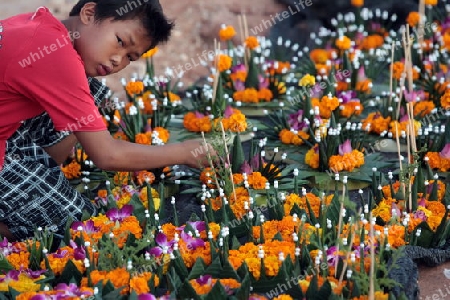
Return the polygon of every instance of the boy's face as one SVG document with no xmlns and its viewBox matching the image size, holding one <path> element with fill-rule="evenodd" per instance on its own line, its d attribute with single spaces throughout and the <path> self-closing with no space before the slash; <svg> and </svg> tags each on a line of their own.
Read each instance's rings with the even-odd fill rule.
<svg viewBox="0 0 450 300">
<path fill-rule="evenodd" d="M 74 46 L 81 57 L 85 65 L 86 75 L 91 77 L 104 76 L 118 72 L 124 68 L 132 61 L 139 59 L 142 54 L 151 46 L 151 40 L 148 36 L 140 20 L 130 20 L 112 21 L 112 18 L 104 20 L 100 22 L 94 22 L 94 16 L 95 6 L 87 3 L 80 13 L 80 23 L 77 29 L 79 33 L 79 38 L 74 40 Z"/>
</svg>

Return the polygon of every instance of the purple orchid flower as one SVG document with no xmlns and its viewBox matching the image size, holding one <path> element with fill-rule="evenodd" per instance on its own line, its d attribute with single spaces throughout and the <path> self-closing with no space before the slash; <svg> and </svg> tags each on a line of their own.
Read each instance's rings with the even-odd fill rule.
<svg viewBox="0 0 450 300">
<path fill-rule="evenodd" d="M 341 91 L 337 93 L 337 97 L 338 99 L 342 99 L 342 104 L 345 104 L 351 102 L 359 102 L 361 101 L 357 98 L 357 94 L 356 92 L 352 90 L 347 90 L 349 91 Z"/>
<path fill-rule="evenodd" d="M 70 245 L 74 250 L 74 258 L 77 260 L 84 260 L 86 257 L 86 252 L 84 248 L 85 247 L 78 247 L 78 245 L 72 240 L 70 240 Z"/>
<path fill-rule="evenodd" d="M 367 79 L 365 72 L 365 69 L 363 65 L 358 71 L 357 75 L 357 79 L 358 83 L 359 81 L 363 81 Z"/>
<path fill-rule="evenodd" d="M 160 255 L 168 253 L 169 254 L 173 252 L 173 246 L 175 242 L 174 240 L 173 240 L 169 242 L 166 235 L 162 233 L 158 233 L 155 239 L 155 240 L 158 245 L 152 248 L 147 252 L 155 257 L 159 257 Z"/>
<path fill-rule="evenodd" d="M 64 250 L 58 249 L 56 253 L 53 253 L 53 257 L 60 258 L 65 258 L 69 253 L 69 251 L 68 250 Z"/>
<path fill-rule="evenodd" d="M 89 291 L 81 291 L 76 284 L 72 283 L 71 282 L 68 286 L 66 283 L 59 283 L 55 288 L 55 290 L 60 291 L 64 291 L 65 293 L 64 297 L 65 296 L 79 296 L 77 297 L 85 296 L 89 296 L 93 294 Z"/>
<path fill-rule="evenodd" d="M 146 294 L 142 294 L 138 295 L 138 300 L 157 300 L 157 299 L 154 295 L 147 293 Z"/>
<path fill-rule="evenodd" d="M 212 276 L 210 275 L 201 275 L 200 277 L 196 279 L 196 282 L 203 286 L 204 285 L 211 285 L 212 283 Z"/>
<path fill-rule="evenodd" d="M 224 117 L 227 118 L 228 118 L 232 115 L 234 111 L 232 107 L 231 106 L 227 106 L 225 109 L 224 113 Z"/>
<path fill-rule="evenodd" d="M 416 211 L 414 214 L 414 218 L 419 219 L 423 220 L 421 221 L 426 221 L 427 219 L 427 217 L 424 211 L 420 210 Z"/>
<path fill-rule="evenodd" d="M 187 221 L 187 225 L 188 224 L 195 230 L 199 232 L 204 231 L 206 228 L 205 222 L 203 221 L 198 221 L 190 222 L 192 221 Z M 184 226 L 178 227 L 177 226 L 176 230 L 180 230 L 180 231 L 185 229 L 186 225 L 182 225 Z"/>
<path fill-rule="evenodd" d="M 290 114 L 288 119 L 288 123 L 291 128 L 298 131 L 308 127 L 308 123 L 303 120 L 303 110 L 298 110 L 298 112 L 296 113 Z"/>
<path fill-rule="evenodd" d="M 258 75 L 259 83 L 259 89 L 261 89 L 268 88 L 269 84 L 269 80 L 268 79 L 263 77 L 262 75 Z"/>
<path fill-rule="evenodd" d="M 333 246 L 328 249 L 327 249 L 326 253 L 327 255 L 327 259 L 328 265 L 333 266 L 334 266 L 339 259 L 340 257 L 336 251 L 337 251 L 337 247 L 335 246 Z"/>
<path fill-rule="evenodd" d="M 425 207 L 426 205 L 426 200 L 423 196 L 418 203 L 419 206 Z"/>
<path fill-rule="evenodd" d="M 133 206 L 128 204 L 126 205 L 125 205 L 120 209 L 115 208 L 111 209 L 107 212 L 106 211 L 106 216 L 112 221 L 118 221 L 120 222 L 127 217 L 131 216 L 131 215 L 133 211 Z"/>
<path fill-rule="evenodd" d="M 196 118 L 202 118 L 206 116 L 204 114 L 199 112 L 200 111 L 195 111 L 194 113 Z"/>
<path fill-rule="evenodd" d="M 200 238 L 195 238 L 188 234 L 183 231 L 180 236 L 181 236 L 182 240 L 187 244 L 187 248 L 190 250 L 194 250 L 199 247 L 203 247 L 205 244 L 205 242 Z"/>
<path fill-rule="evenodd" d="M 241 167 L 240 170 L 241 173 L 250 174 L 253 172 L 253 171 L 250 165 L 247 161 L 244 161 L 244 162 Z"/>
<path fill-rule="evenodd" d="M 7 281 L 7 282 L 12 280 L 17 281 L 19 280 L 19 276 L 21 272 L 16 270 L 11 270 L 6 273 L 4 278 L 0 278 L 0 282 L 4 282 Z"/>
<path fill-rule="evenodd" d="M 7 256 L 12 253 L 19 253 L 20 251 L 20 249 L 16 248 L 11 242 L 10 244 L 6 238 L 5 237 L 1 243 L 0 241 L 0 255 Z"/>
<path fill-rule="evenodd" d="M 423 93 L 423 90 L 422 93 L 419 91 L 414 91 L 408 92 L 405 88 L 404 92 L 405 100 L 408 102 L 415 102 L 419 101 Z"/>
<path fill-rule="evenodd" d="M 239 80 L 237 80 L 233 82 L 235 90 L 237 91 L 241 91 L 245 90 L 245 83 Z"/>
<path fill-rule="evenodd" d="M 450 143 L 447 143 L 444 147 L 440 153 L 440 155 L 441 157 L 446 159 L 450 159 Z"/>
<path fill-rule="evenodd" d="M 231 68 L 231 72 L 233 73 L 240 72 L 246 72 L 247 70 L 245 66 L 245 64 L 238 64 L 236 65 Z"/>
<path fill-rule="evenodd" d="M 352 150 L 351 142 L 348 138 L 343 144 L 339 145 L 339 155 L 343 156 L 343 155 L 347 153 L 351 153 L 353 149 Z"/>
<path fill-rule="evenodd" d="M 95 233 L 99 231 L 99 228 L 95 226 L 94 225 L 94 221 L 90 220 L 89 220 L 84 223 L 80 221 L 76 221 L 72 223 L 71 228 L 73 230 L 79 230 L 81 227 L 81 231 L 82 230 L 89 234 L 91 233 Z"/>
<path fill-rule="evenodd" d="M 34 271 L 30 269 L 27 269 L 23 271 L 29 278 L 36 279 L 40 277 L 40 276 L 46 272 L 48 271 L 46 270 L 40 270 Z"/>
<path fill-rule="evenodd" d="M 397 216 L 400 217 L 401 215 L 401 211 L 398 206 L 394 203 L 392 203 L 391 206 L 391 213 L 394 209 L 395 211 Z"/>
</svg>

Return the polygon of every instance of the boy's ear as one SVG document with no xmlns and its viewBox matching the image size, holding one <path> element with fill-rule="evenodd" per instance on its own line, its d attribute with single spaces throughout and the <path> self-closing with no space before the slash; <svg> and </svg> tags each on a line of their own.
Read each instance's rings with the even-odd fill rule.
<svg viewBox="0 0 450 300">
<path fill-rule="evenodd" d="M 82 23 L 85 24 L 93 23 L 95 19 L 95 13 L 96 3 L 92 2 L 87 2 L 82 8 L 80 12 L 80 18 Z"/>
</svg>

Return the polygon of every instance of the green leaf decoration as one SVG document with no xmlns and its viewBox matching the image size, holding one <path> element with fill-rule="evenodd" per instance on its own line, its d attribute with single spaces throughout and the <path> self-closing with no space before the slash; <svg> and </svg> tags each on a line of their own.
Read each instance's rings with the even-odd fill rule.
<svg viewBox="0 0 450 300">
<path fill-rule="evenodd" d="M 416 230 L 420 228 L 421 229 L 421 233 L 419 237 L 417 237 L 417 246 L 421 246 L 425 248 L 429 248 L 432 244 L 432 242 L 434 237 L 434 233 L 429 226 L 427 222 L 424 221 L 417 226 L 415 230 Z"/>
<path fill-rule="evenodd" d="M 236 298 L 239 299 L 249 299 L 251 282 L 248 273 L 247 273 L 241 282 L 241 286 L 237 289 L 236 294 Z"/>
<path fill-rule="evenodd" d="M 248 74 L 245 83 L 245 87 L 248 88 L 253 88 L 257 90 L 258 90 L 259 86 L 258 71 L 255 63 L 254 62 L 254 56 L 253 52 L 252 52 L 248 61 L 249 61 Z"/>
<path fill-rule="evenodd" d="M 236 236 L 233 235 L 232 240 L 231 246 L 231 250 L 237 250 L 239 249 L 241 245 L 239 241 Z"/>
<path fill-rule="evenodd" d="M 332 294 L 332 290 L 331 285 L 327 279 L 319 290 L 318 285 L 318 278 L 316 274 L 312 279 L 310 283 L 309 287 L 306 293 L 306 299 L 317 300 L 328 299 L 331 294 Z"/>
<path fill-rule="evenodd" d="M 233 142 L 232 153 L 232 171 L 233 173 L 237 173 L 240 171 L 241 167 L 245 160 L 245 157 L 239 133 L 237 133 L 234 138 Z"/>
<path fill-rule="evenodd" d="M 11 287 L 9 285 L 8 287 L 9 293 L 12 298 L 10 299 L 16 299 L 17 296 L 21 294 L 21 292 L 19 292 Z"/>
<path fill-rule="evenodd" d="M 177 299 L 189 299 L 200 300 L 201 298 L 197 294 L 195 290 L 191 285 L 187 279 L 186 279 L 183 284 L 179 291 Z"/>
<path fill-rule="evenodd" d="M 134 209 L 133 210 L 133 215 L 136 216 L 136 217 L 140 223 L 141 224 L 142 224 L 146 221 L 145 212 L 146 209 L 139 197 L 137 193 L 135 193 L 131 198 L 128 204 L 132 205 Z M 151 191 L 149 191 L 147 192 L 151 194 Z"/>
<path fill-rule="evenodd" d="M 222 263 L 220 257 L 216 257 L 216 259 L 208 266 L 204 272 L 204 274 L 206 274 L 210 275 L 214 278 L 230 278 L 234 279 L 239 280 L 239 277 L 236 272 L 230 264 L 228 260 L 224 260 Z"/>
<path fill-rule="evenodd" d="M 0 273 L 6 273 L 10 270 L 12 270 L 14 269 L 8 261 L 5 256 L 1 255 L 0 258 Z"/>
<path fill-rule="evenodd" d="M 199 277 L 204 274 L 205 270 L 205 264 L 202 258 L 198 257 L 197 257 L 196 261 L 193 266 L 189 275 L 188 280 L 194 279 Z"/>
<path fill-rule="evenodd" d="M 204 298 L 206 300 L 228 299 L 228 296 L 224 288 L 220 282 L 221 281 L 217 280 L 216 283 L 211 290 Z"/>
<path fill-rule="evenodd" d="M 58 280 L 59 283 L 66 283 L 70 282 L 72 278 L 74 279 L 77 285 L 80 285 L 83 276 L 72 261 L 73 260 L 69 260 L 66 264 L 66 265 L 59 279 Z"/>
</svg>

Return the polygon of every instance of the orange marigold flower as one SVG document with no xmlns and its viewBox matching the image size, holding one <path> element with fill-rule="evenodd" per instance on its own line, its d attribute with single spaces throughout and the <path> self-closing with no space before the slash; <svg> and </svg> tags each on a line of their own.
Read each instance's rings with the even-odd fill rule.
<svg viewBox="0 0 450 300">
<path fill-rule="evenodd" d="M 129 141 L 129 140 L 126 134 L 122 131 L 116 131 L 118 132 L 114 133 L 113 138 L 118 139 L 124 140 L 125 141 Z"/>
<path fill-rule="evenodd" d="M 350 172 L 354 170 L 354 168 L 358 168 L 364 164 L 364 154 L 356 149 L 349 153 L 345 153 L 343 156 L 339 155 L 334 155 L 329 158 L 329 166 L 332 171 L 336 173 L 343 171 L 347 171 Z"/>
<path fill-rule="evenodd" d="M 438 0 L 425 0 L 425 5 L 429 5 L 433 6 L 437 5 Z"/>
<path fill-rule="evenodd" d="M 340 114 L 342 117 L 349 118 L 353 115 L 357 116 L 360 115 L 363 110 L 363 106 L 360 102 L 356 101 L 350 101 L 340 106 Z"/>
<path fill-rule="evenodd" d="M 215 186 L 215 170 L 213 170 L 209 167 L 203 169 L 200 175 L 200 181 L 205 184 L 210 188 L 214 188 Z"/>
<path fill-rule="evenodd" d="M 450 108 L 450 89 L 447 89 L 445 92 L 445 94 L 441 96 L 440 101 L 441 107 L 447 110 L 449 110 Z"/>
<path fill-rule="evenodd" d="M 239 111 L 235 112 L 227 119 L 228 123 L 227 126 L 223 126 L 228 128 L 227 129 L 232 131 L 233 132 L 243 132 L 247 129 L 247 125 L 246 116 Z"/>
<path fill-rule="evenodd" d="M 316 64 L 326 64 L 326 63 L 328 60 L 328 54 L 327 50 L 323 49 L 315 49 L 310 52 L 310 57 L 312 61 Z"/>
<path fill-rule="evenodd" d="M 414 27 L 419 23 L 420 19 L 420 14 L 417 12 L 413 11 L 409 13 L 407 18 L 406 21 L 409 25 L 410 27 Z"/>
<path fill-rule="evenodd" d="M 226 41 L 232 39 L 236 34 L 236 32 L 233 26 L 224 26 L 220 29 L 219 34 L 219 36 L 222 41 Z"/>
<path fill-rule="evenodd" d="M 356 83 L 356 90 L 361 92 L 364 93 L 370 93 L 372 85 L 372 81 L 369 79 L 367 79 Z"/>
<path fill-rule="evenodd" d="M 239 101 L 247 103 L 258 103 L 259 101 L 259 97 L 258 92 L 256 89 L 252 88 L 248 88 L 243 91 L 241 91 L 242 93 L 242 99 L 240 100 L 234 100 Z M 235 92 L 235 94 L 238 93 L 240 92 Z M 234 99 L 234 94 L 233 97 Z"/>
<path fill-rule="evenodd" d="M 74 160 L 72 162 L 65 166 L 62 166 L 61 169 L 63 173 L 67 179 L 73 179 L 77 178 L 81 176 L 81 167 L 79 163 Z"/>
<path fill-rule="evenodd" d="M 350 49 L 351 45 L 351 40 L 346 36 L 342 36 L 338 38 L 337 38 L 335 42 L 336 47 L 341 50 L 346 50 Z"/>
<path fill-rule="evenodd" d="M 7 260 L 15 270 L 26 269 L 28 269 L 29 263 L 29 259 L 30 253 L 21 251 L 21 252 L 16 253 L 12 253 L 7 256 L 6 257 Z"/>
<path fill-rule="evenodd" d="M 212 124 L 210 118 L 206 116 L 197 117 L 195 113 L 193 112 L 188 112 L 185 116 L 183 122 L 184 127 L 189 131 L 194 132 L 210 132 L 212 128 Z"/>
<path fill-rule="evenodd" d="M 283 144 L 303 145 L 304 141 L 309 139 L 309 135 L 305 132 L 304 131 L 300 131 L 296 134 L 293 132 L 287 129 L 282 129 L 279 134 L 279 137 Z"/>
<path fill-rule="evenodd" d="M 330 97 L 330 95 L 326 95 L 322 97 L 321 101 L 324 105 L 326 107 L 330 110 L 333 111 L 338 107 L 339 107 L 339 101 L 337 97 Z"/>
<path fill-rule="evenodd" d="M 252 174 L 248 175 L 248 182 L 251 187 L 258 190 L 259 189 L 265 189 L 266 181 L 267 183 L 267 178 L 263 176 L 260 172 L 253 172 Z"/>
<path fill-rule="evenodd" d="M 365 38 L 364 39 L 361 44 L 361 48 L 365 50 L 375 49 L 383 45 L 384 41 L 384 38 L 381 36 L 377 34 L 373 34 L 375 35 L 370 35 Z"/>
<path fill-rule="evenodd" d="M 250 36 L 246 38 L 245 42 L 245 46 L 250 49 L 253 50 L 259 46 L 259 43 L 256 37 L 254 36 Z"/>
<path fill-rule="evenodd" d="M 137 175 L 137 181 L 139 185 L 143 185 L 146 182 L 150 184 L 152 184 L 155 180 L 155 176 L 152 172 L 148 171 L 139 171 Z"/>
<path fill-rule="evenodd" d="M 158 138 L 162 140 L 163 143 L 167 143 L 170 137 L 170 133 L 166 128 L 162 127 L 156 127 L 152 130 L 155 131 L 158 133 Z"/>
<path fill-rule="evenodd" d="M 418 116 L 423 117 L 431 113 L 435 106 L 433 102 L 434 101 L 419 101 L 414 104 L 414 110 L 413 108 L 414 116 Z"/>
<path fill-rule="evenodd" d="M 351 0 L 351 5 L 356 7 L 360 7 L 364 5 L 364 0 Z"/>
<path fill-rule="evenodd" d="M 368 131 L 369 132 L 373 132 L 377 134 L 379 134 L 383 132 L 388 130 L 391 121 L 391 117 L 384 118 L 379 112 L 374 112 L 369 114 L 367 118 L 363 120 L 363 129 Z"/>
<path fill-rule="evenodd" d="M 242 174 L 238 173 L 234 173 L 236 174 L 233 174 L 233 182 L 235 185 L 239 185 L 243 183 L 244 179 Z"/>
<path fill-rule="evenodd" d="M 140 144 L 147 145 L 151 145 L 152 138 L 151 137 L 151 133 L 149 132 L 145 133 L 139 133 L 135 135 L 135 143 Z"/>
<path fill-rule="evenodd" d="M 153 275 L 152 273 L 148 272 L 142 272 L 144 273 L 140 273 L 136 276 L 133 276 L 130 281 L 130 289 L 138 294 L 138 295 L 148 293 L 150 292 L 150 287 L 149 289 L 148 283 L 152 277 Z M 157 286 L 159 285 L 159 280 L 158 276 L 154 275 L 154 285 Z"/>
<path fill-rule="evenodd" d="M 401 78 L 404 71 L 404 64 L 402 62 L 398 61 L 393 63 L 393 78 L 394 78 L 398 80 Z"/>
<path fill-rule="evenodd" d="M 144 58 L 149 58 L 151 57 L 158 52 L 159 48 L 158 50 L 158 47 L 154 47 L 154 48 L 149 50 L 141 56 Z"/>
<path fill-rule="evenodd" d="M 273 95 L 272 91 L 266 88 L 263 88 L 258 91 L 258 98 L 261 100 L 268 102 L 272 100 L 273 99 Z"/>
<path fill-rule="evenodd" d="M 128 184 L 128 182 L 130 178 L 130 172 L 116 172 L 116 173 L 113 180 L 115 185 L 124 185 Z"/>
<path fill-rule="evenodd" d="M 144 90 L 144 85 L 142 81 L 132 81 L 128 82 L 125 88 L 128 94 L 132 96 L 135 95 L 141 94 Z"/>
<path fill-rule="evenodd" d="M 231 68 L 232 63 L 232 59 L 230 56 L 223 54 L 219 54 L 216 59 L 218 60 L 217 63 L 217 67 L 219 71 L 219 72 L 223 72 Z"/>
</svg>

